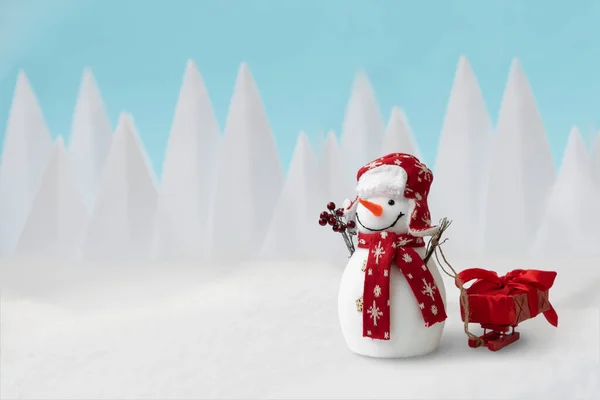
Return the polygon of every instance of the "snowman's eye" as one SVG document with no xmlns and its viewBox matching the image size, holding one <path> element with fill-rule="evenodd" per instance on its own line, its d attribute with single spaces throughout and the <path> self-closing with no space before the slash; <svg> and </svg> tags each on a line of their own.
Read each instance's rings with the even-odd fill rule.
<svg viewBox="0 0 600 400">
<path fill-rule="evenodd" d="M 392 199 L 391 198 L 388 202 L 388 205 L 393 206 L 395 203 L 396 202 Z"/>
</svg>

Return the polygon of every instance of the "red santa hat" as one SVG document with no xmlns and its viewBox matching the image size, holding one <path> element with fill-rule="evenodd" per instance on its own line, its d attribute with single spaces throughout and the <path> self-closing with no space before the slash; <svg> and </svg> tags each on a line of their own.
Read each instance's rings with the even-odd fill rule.
<svg viewBox="0 0 600 400">
<path fill-rule="evenodd" d="M 431 225 L 431 218 L 427 200 L 433 178 L 432 172 L 413 155 L 401 153 L 392 153 L 375 160 L 361 168 L 357 174 L 357 198 L 353 201 L 347 200 L 344 205 L 346 220 L 354 220 L 358 198 L 366 199 L 378 196 L 403 197 L 412 201 L 411 205 L 409 227 L 409 234 L 420 237 L 434 235 L 439 227 Z"/>
</svg>

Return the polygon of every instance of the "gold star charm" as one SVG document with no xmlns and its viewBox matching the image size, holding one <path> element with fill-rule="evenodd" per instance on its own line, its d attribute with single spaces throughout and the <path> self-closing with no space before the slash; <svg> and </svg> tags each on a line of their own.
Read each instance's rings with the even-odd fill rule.
<svg viewBox="0 0 600 400">
<path fill-rule="evenodd" d="M 363 296 L 360 297 L 360 298 L 355 301 L 355 302 L 357 309 L 358 312 L 362 312 L 363 310 Z"/>
</svg>

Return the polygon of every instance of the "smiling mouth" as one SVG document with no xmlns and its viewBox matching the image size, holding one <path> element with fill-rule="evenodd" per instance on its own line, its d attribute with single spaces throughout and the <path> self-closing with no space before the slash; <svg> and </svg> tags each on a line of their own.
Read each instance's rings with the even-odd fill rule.
<svg viewBox="0 0 600 400">
<path fill-rule="evenodd" d="M 386 227 L 379 229 L 374 229 L 366 227 L 360 220 L 358 213 L 356 213 L 356 219 L 359 224 L 365 229 L 369 231 L 375 232 L 379 232 L 384 231 L 393 227 L 394 227 L 401 217 L 405 215 L 404 213 L 400 212 L 392 224 Z"/>
</svg>

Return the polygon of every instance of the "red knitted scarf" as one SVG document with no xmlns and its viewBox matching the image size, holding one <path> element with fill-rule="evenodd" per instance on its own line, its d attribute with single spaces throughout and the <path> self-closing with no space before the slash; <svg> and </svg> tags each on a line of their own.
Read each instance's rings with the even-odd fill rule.
<svg viewBox="0 0 600 400">
<path fill-rule="evenodd" d="M 398 234 L 390 232 L 382 232 L 370 234 L 358 233 L 358 248 L 369 248 L 368 257 L 365 272 L 363 299 L 363 336 L 375 339 L 390 340 L 390 269 L 394 263 L 402 272 L 410 286 L 423 316 L 425 326 L 428 327 L 436 323 L 444 321 L 447 317 L 441 296 L 437 288 L 433 277 L 420 255 L 416 252 L 415 248 L 424 246 L 423 239 L 407 234 Z"/>
</svg>

